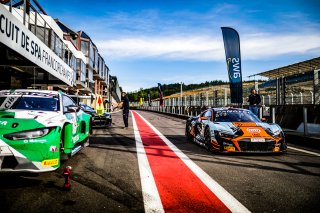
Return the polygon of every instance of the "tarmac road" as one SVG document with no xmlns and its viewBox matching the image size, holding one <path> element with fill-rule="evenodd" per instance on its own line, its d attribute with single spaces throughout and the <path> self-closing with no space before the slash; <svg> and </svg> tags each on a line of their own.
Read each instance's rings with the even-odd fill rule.
<svg viewBox="0 0 320 213">
<path fill-rule="evenodd" d="M 13 175 L 0 175 L 0 212 L 144 212 L 144 206 L 135 139 L 132 123 L 131 114 L 129 121 L 129 129 L 123 129 L 122 115 L 116 112 L 113 116 L 114 125 L 107 129 L 95 129 L 93 135 L 90 140 L 91 144 L 66 162 L 57 171 L 33 177 L 28 177 Z M 288 149 L 288 153 L 283 155 L 219 155 L 208 152 L 203 148 L 193 143 L 186 142 L 184 135 L 185 121 L 181 119 L 148 112 L 137 111 L 150 123 L 206 173 L 249 210 L 253 212 L 320 212 L 320 157 L 315 155 L 291 149 Z M 62 187 L 64 182 L 62 175 L 63 168 L 70 164 L 73 168 L 71 191 L 64 191 Z"/>
</svg>

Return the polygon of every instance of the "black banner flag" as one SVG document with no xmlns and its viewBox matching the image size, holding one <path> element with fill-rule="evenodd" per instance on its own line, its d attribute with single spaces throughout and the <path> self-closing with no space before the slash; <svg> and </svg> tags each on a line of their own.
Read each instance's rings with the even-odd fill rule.
<svg viewBox="0 0 320 213">
<path fill-rule="evenodd" d="M 239 35 L 237 31 L 231 28 L 227 27 L 221 27 L 222 31 L 224 43 L 226 58 L 227 67 L 230 85 L 231 101 L 231 103 L 241 104 L 243 103 L 242 88 L 242 80 L 241 63 L 240 46 L 240 42 Z"/>
<path fill-rule="evenodd" d="M 163 99 L 163 91 L 162 86 L 159 82 L 158 85 L 159 100 L 160 106 L 164 106 Z"/>
</svg>

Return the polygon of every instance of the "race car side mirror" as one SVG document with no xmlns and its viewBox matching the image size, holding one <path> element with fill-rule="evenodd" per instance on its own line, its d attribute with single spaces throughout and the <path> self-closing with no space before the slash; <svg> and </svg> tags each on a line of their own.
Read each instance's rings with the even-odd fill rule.
<svg viewBox="0 0 320 213">
<path fill-rule="evenodd" d="M 202 117 L 199 119 L 204 120 L 208 120 L 208 118 L 206 117 Z"/>
<path fill-rule="evenodd" d="M 67 107 L 68 112 L 78 112 L 80 109 L 80 107 L 76 105 L 71 105 Z"/>
<path fill-rule="evenodd" d="M 265 118 L 261 118 L 262 123 L 263 122 L 266 122 L 268 120 Z"/>
</svg>

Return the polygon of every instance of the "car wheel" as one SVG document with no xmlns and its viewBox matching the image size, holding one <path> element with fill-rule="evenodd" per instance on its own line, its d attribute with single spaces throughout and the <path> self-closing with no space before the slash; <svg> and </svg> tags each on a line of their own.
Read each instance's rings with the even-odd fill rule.
<svg viewBox="0 0 320 213">
<path fill-rule="evenodd" d="M 93 132 L 93 127 L 92 129 L 93 121 L 94 120 L 90 119 L 89 126 L 89 134 L 92 134 Z"/>
<path fill-rule="evenodd" d="M 211 141 L 212 140 L 211 137 L 211 133 L 209 128 L 206 128 L 205 133 L 205 148 L 209 151 L 213 151 L 213 147 Z"/>
<path fill-rule="evenodd" d="M 82 147 L 86 147 L 90 145 L 90 141 L 89 136 L 82 142 Z"/>
<path fill-rule="evenodd" d="M 60 140 L 60 161 L 65 161 L 71 158 L 71 155 L 70 154 L 66 154 L 64 151 L 64 143 L 63 139 L 64 135 L 64 128 L 61 133 Z"/>
<path fill-rule="evenodd" d="M 186 124 L 185 133 L 187 140 L 187 141 L 192 142 L 193 138 L 191 134 L 190 134 L 192 127 L 189 126 L 191 125 Z"/>
<path fill-rule="evenodd" d="M 69 159 L 69 156 L 68 155 L 64 153 L 64 144 L 62 138 L 60 140 L 60 161 L 65 161 Z"/>
</svg>

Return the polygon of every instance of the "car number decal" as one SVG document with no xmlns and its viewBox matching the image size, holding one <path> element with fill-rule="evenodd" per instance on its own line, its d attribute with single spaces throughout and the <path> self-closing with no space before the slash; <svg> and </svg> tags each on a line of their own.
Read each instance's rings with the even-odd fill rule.
<svg viewBox="0 0 320 213">
<path fill-rule="evenodd" d="M 16 97 L 12 96 L 10 96 L 6 97 L 6 98 L 1 105 L 0 108 L 4 108 L 8 109 L 12 107 L 12 106 L 16 101 L 19 97 L 17 95 Z"/>
</svg>

